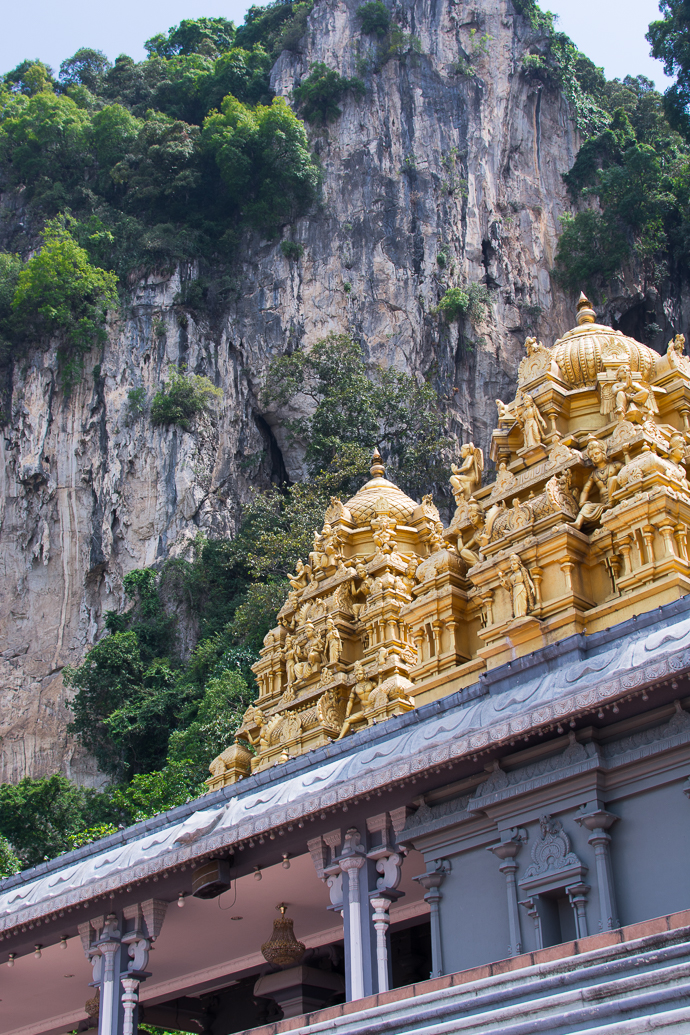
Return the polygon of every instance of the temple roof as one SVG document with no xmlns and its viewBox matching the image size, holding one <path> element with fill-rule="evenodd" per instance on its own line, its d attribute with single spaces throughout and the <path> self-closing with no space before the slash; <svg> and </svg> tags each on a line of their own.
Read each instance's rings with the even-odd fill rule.
<svg viewBox="0 0 690 1035">
<path fill-rule="evenodd" d="M 608 326 L 596 324 L 594 311 L 585 295 L 581 294 L 577 307 L 577 326 L 568 331 L 553 346 L 552 353 L 566 382 L 573 387 L 594 386 L 597 381 L 597 374 L 605 370 L 603 357 L 619 355 L 620 362 L 628 362 L 632 371 L 641 373 L 645 381 L 653 377 L 659 355 L 652 349 Z"/>
<path fill-rule="evenodd" d="M 370 522 L 377 515 L 377 502 L 382 498 L 389 502 L 391 515 L 398 521 L 406 524 L 410 521 L 418 504 L 404 493 L 400 488 L 384 477 L 385 472 L 378 449 L 374 454 L 371 470 L 372 477 L 354 496 L 345 503 L 345 507 L 349 510 L 355 523 L 359 525 Z"/>
</svg>

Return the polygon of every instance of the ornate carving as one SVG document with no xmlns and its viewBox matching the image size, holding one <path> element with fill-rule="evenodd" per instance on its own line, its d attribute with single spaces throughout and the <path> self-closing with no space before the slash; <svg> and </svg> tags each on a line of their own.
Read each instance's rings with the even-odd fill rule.
<svg viewBox="0 0 690 1035">
<path fill-rule="evenodd" d="M 606 452 L 603 446 L 595 437 L 589 435 L 585 452 L 589 460 L 594 466 L 594 470 L 590 475 L 584 485 L 579 498 L 579 512 L 573 526 L 579 529 L 585 522 L 597 524 L 603 512 L 610 504 L 611 496 L 617 486 L 617 477 L 622 465 L 618 462 L 607 462 Z M 596 504 L 588 502 L 591 493 L 594 488 L 598 491 L 600 503 Z"/>
<path fill-rule="evenodd" d="M 539 820 L 540 826 L 540 838 L 533 843 L 531 854 L 533 864 L 527 869 L 521 882 L 526 881 L 572 867 L 580 866 L 580 860 L 571 850 L 569 836 L 563 831 L 561 821 L 548 815 L 542 815 Z"/>
<path fill-rule="evenodd" d="M 540 412 L 531 394 L 525 393 L 516 401 L 516 418 L 522 430 L 523 436 L 523 444 L 526 449 L 533 448 L 541 444 L 547 428 L 546 422 Z"/>
<path fill-rule="evenodd" d="M 510 567 L 506 573 L 499 569 L 497 573 L 501 583 L 511 596 L 512 612 L 514 619 L 525 617 L 534 608 L 536 595 L 534 584 L 527 569 L 517 554 L 512 554 L 509 559 Z"/>
<path fill-rule="evenodd" d="M 523 384 L 550 370 L 552 359 L 551 352 L 533 337 L 528 337 L 524 344 L 527 354 L 520 364 L 518 374 L 518 383 Z"/>
<path fill-rule="evenodd" d="M 470 442 L 463 445 L 461 449 L 462 464 L 458 467 L 455 463 L 451 464 L 452 475 L 450 479 L 451 488 L 457 507 L 470 500 L 476 490 L 481 487 L 481 481 L 484 468 L 484 458 L 483 451 Z"/>
<path fill-rule="evenodd" d="M 685 335 L 679 334 L 669 341 L 666 354 L 671 367 L 682 370 L 685 374 L 690 374 L 690 358 L 685 355 Z"/>
</svg>

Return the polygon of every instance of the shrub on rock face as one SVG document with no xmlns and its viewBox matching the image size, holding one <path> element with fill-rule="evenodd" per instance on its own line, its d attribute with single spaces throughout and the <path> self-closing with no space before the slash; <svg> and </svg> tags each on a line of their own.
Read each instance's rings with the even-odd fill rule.
<svg viewBox="0 0 690 1035">
<path fill-rule="evenodd" d="M 360 6 L 357 11 L 357 15 L 360 21 L 362 32 L 366 34 L 375 36 L 381 39 L 386 35 L 390 25 L 390 15 L 384 4 L 378 0 L 373 0 Z"/>
<path fill-rule="evenodd" d="M 151 421 L 156 426 L 166 426 L 175 425 L 186 431 L 190 430 L 195 417 L 210 410 L 215 399 L 222 397 L 222 390 L 215 387 L 208 378 L 200 375 L 188 375 L 171 367 L 169 373 L 169 381 L 164 381 L 161 388 L 154 396 L 151 407 Z"/>
<path fill-rule="evenodd" d="M 365 92 L 364 83 L 358 78 L 346 79 L 321 61 L 310 66 L 310 75 L 292 92 L 305 120 L 316 125 L 324 125 L 337 119 L 342 113 L 339 103 L 347 91 L 351 91 L 360 98 Z"/>
</svg>

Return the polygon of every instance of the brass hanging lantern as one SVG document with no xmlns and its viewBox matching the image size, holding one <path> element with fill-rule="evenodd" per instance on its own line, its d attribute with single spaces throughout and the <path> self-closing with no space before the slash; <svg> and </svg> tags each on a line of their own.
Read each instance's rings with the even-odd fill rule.
<svg viewBox="0 0 690 1035">
<path fill-rule="evenodd" d="M 276 907 L 281 913 L 281 917 L 273 921 L 273 932 L 269 940 L 261 946 L 262 955 L 269 963 L 283 967 L 296 965 L 302 958 L 306 950 L 305 945 L 296 939 L 293 930 L 293 920 L 285 916 L 287 907 L 284 902 Z"/>
</svg>

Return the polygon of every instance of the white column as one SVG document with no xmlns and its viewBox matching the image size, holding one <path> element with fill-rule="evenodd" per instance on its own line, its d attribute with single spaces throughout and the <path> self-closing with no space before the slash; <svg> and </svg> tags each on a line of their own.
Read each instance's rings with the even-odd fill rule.
<svg viewBox="0 0 690 1035">
<path fill-rule="evenodd" d="M 348 912 L 348 937 L 346 942 L 350 964 L 350 996 L 352 1000 L 363 998 L 365 993 L 363 937 L 361 918 L 360 871 L 367 861 L 362 848 L 362 854 L 358 853 L 340 857 L 340 867 L 348 878 L 347 908 Z"/>
<path fill-rule="evenodd" d="M 100 988 L 99 1035 L 120 1035 L 121 1021 L 121 1007 L 119 996 L 121 933 L 116 915 L 112 913 L 105 918 L 105 923 L 97 945 L 103 959 Z"/>
<path fill-rule="evenodd" d="M 140 982 L 138 978 L 126 977 L 121 978 L 124 991 L 122 998 L 124 1012 L 123 1027 L 123 1035 L 134 1035 L 135 1027 L 135 1020 L 134 1022 L 135 1010 L 138 1005 L 138 990 Z"/>
<path fill-rule="evenodd" d="M 388 940 L 387 934 L 390 921 L 388 912 L 392 899 L 384 895 L 376 894 L 370 896 L 370 902 L 374 910 L 372 918 L 376 932 L 376 943 L 378 992 L 388 991 L 390 986 L 389 975 Z"/>
</svg>

